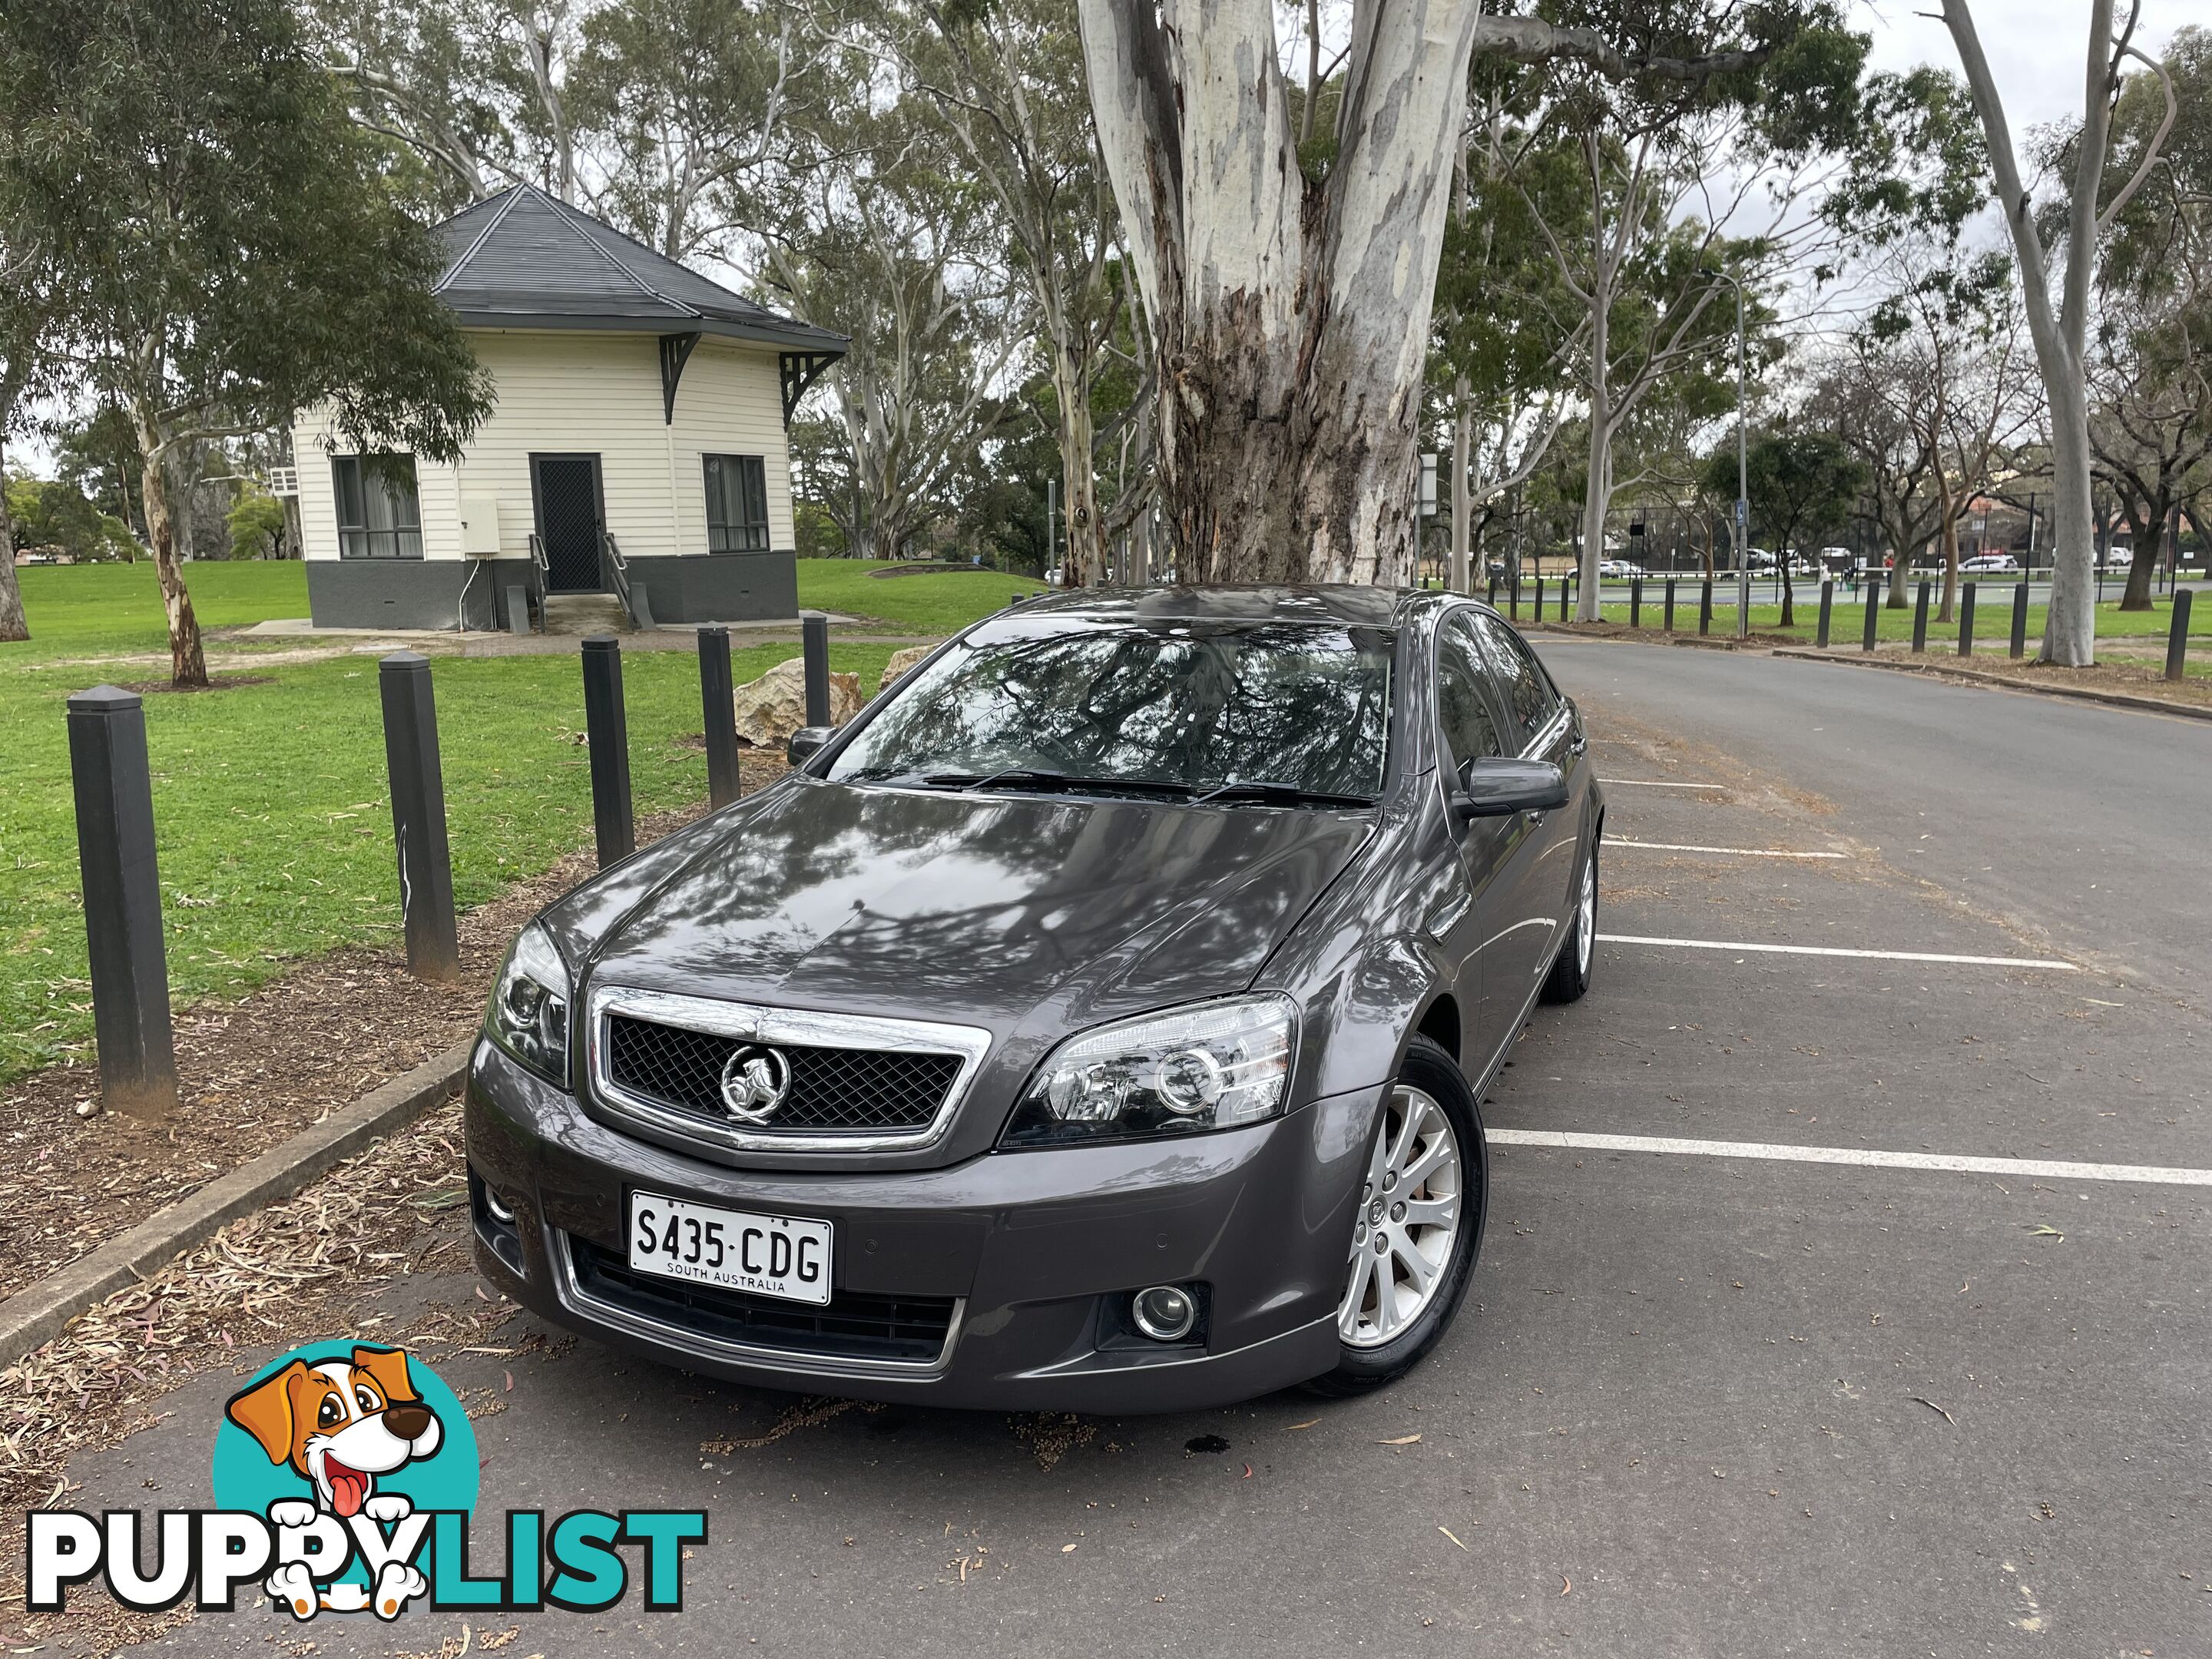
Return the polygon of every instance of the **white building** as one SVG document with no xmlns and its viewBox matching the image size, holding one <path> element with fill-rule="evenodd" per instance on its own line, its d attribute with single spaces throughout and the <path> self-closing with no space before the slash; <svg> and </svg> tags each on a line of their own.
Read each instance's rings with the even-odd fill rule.
<svg viewBox="0 0 2212 1659">
<path fill-rule="evenodd" d="M 796 615 L 793 521 L 786 428 L 797 398 L 845 350 L 846 338 L 768 311 L 535 189 L 520 185 L 472 206 L 436 228 L 452 254 L 435 290 L 453 308 L 497 388 L 497 404 L 457 464 L 354 453 L 319 410 L 301 415 L 292 431 L 313 622 L 337 628 L 520 628 L 542 623 L 546 596 L 613 595 L 641 623 L 738 621 Z"/>
</svg>

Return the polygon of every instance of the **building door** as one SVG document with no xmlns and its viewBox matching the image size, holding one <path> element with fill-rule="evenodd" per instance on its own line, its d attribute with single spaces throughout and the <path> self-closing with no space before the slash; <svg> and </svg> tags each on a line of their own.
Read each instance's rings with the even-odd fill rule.
<svg viewBox="0 0 2212 1659">
<path fill-rule="evenodd" d="M 547 566 L 547 589 L 553 593 L 605 592 L 601 550 L 604 516 L 599 455 L 534 453 L 530 457 L 536 526 Z"/>
</svg>

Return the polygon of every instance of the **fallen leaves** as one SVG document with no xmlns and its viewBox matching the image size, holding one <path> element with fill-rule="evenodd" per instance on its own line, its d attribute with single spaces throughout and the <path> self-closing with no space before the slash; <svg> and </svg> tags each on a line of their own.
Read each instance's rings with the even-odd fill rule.
<svg viewBox="0 0 2212 1659">
<path fill-rule="evenodd" d="M 1419 1443 L 1422 1437 L 1419 1432 L 1402 1437 L 1381 1440 L 1375 1443 L 1393 1447 L 1401 1447 Z"/>
<path fill-rule="evenodd" d="M 1463 1551 L 1468 1547 L 1448 1528 L 1439 1524 L 1437 1529 L 1442 1534 Z"/>
<path fill-rule="evenodd" d="M 1909 1398 L 1918 1403 L 1923 1404 L 1944 1417 L 1947 1422 L 1955 1425 L 1955 1420 L 1948 1411 L 1932 1401 L 1922 1396 L 1909 1396 Z"/>
</svg>

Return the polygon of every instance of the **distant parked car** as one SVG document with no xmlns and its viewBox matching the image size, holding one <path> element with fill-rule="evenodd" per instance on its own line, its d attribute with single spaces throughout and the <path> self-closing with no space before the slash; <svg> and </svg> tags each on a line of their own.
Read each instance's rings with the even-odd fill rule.
<svg viewBox="0 0 2212 1659">
<path fill-rule="evenodd" d="M 2018 562 L 2008 553 L 1984 553 L 1961 560 L 1960 568 L 1962 572 L 1979 573 L 2017 571 L 2020 568 Z"/>
<path fill-rule="evenodd" d="M 2108 550 L 2104 561 L 2105 568 L 2118 569 L 2131 568 L 2133 560 L 2131 548 L 2116 546 Z"/>
<path fill-rule="evenodd" d="M 1628 579 L 1644 577 L 1647 573 L 1644 567 L 1632 561 L 1616 558 L 1606 558 L 1600 561 L 1597 567 L 1599 575 L 1602 578 Z"/>
</svg>

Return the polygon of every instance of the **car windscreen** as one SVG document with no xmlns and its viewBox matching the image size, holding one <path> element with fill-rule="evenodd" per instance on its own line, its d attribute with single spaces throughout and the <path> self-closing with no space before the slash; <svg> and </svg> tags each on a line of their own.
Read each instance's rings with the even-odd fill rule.
<svg viewBox="0 0 2212 1659">
<path fill-rule="evenodd" d="M 998 623 L 955 644 L 905 683 L 833 760 L 830 779 L 954 784 L 1022 774 L 1048 781 L 1125 784 L 1196 795 L 1231 785 L 1271 784 L 1323 797 L 1372 798 L 1381 791 L 1387 755 L 1394 637 L 1389 629 L 1319 624 L 1037 618 L 1036 622 Z"/>
</svg>

